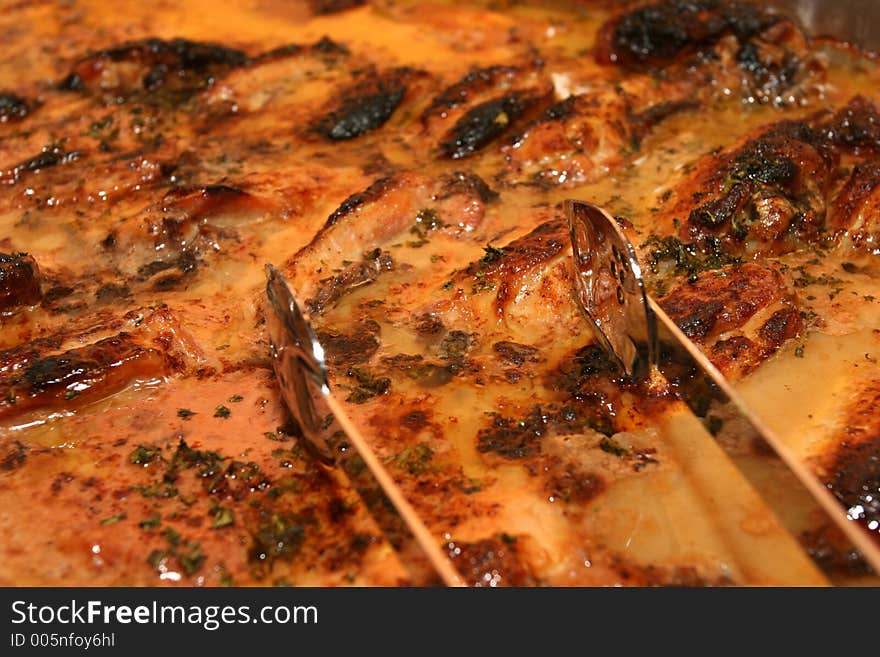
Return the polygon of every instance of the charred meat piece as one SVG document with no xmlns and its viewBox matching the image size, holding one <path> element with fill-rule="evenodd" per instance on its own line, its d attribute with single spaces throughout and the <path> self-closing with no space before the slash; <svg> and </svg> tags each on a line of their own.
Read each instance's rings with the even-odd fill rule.
<svg viewBox="0 0 880 657">
<path fill-rule="evenodd" d="M 710 47 L 726 34 L 732 34 L 742 41 L 759 34 L 783 19 L 750 2 L 738 0 L 666 0 L 646 5 L 612 19 L 600 28 L 597 40 L 596 59 L 602 63 L 613 63 L 631 69 L 637 69 L 668 64 L 682 55 Z"/>
<path fill-rule="evenodd" d="M 121 333 L 90 345 L 53 355 L 41 356 L 15 371 L 5 372 L 0 376 L 0 419 L 39 407 L 66 407 L 91 402 L 117 392 L 138 378 L 154 379 L 165 374 L 165 358 L 159 350 L 140 345 L 129 333 Z"/>
<path fill-rule="evenodd" d="M 33 257 L 25 253 L 11 254 L 0 253 L 0 312 L 10 310 L 18 306 L 38 304 L 42 297 L 40 285 L 40 273 L 36 262 Z"/>
<path fill-rule="evenodd" d="M 421 116 L 422 122 L 426 124 L 433 118 L 446 118 L 452 110 L 462 106 L 471 106 L 487 99 L 484 95 L 493 93 L 496 89 L 511 85 L 519 69 L 512 66 L 499 65 L 490 67 L 472 70 L 460 80 L 448 87 L 435 98 Z"/>
<path fill-rule="evenodd" d="M 553 105 L 515 137 L 512 144 L 504 149 L 506 158 L 516 182 L 550 185 L 574 184 L 591 181 L 623 163 L 627 152 L 639 144 L 655 125 L 671 115 L 695 107 L 695 100 L 662 101 L 637 112 L 632 111 L 630 99 L 624 94 L 614 90 L 603 93 L 590 93 L 570 97 Z"/>
<path fill-rule="evenodd" d="M 71 73 L 60 84 L 61 88 L 126 98 L 142 93 L 167 92 L 183 99 L 213 82 L 215 78 L 235 68 L 245 65 L 248 60 L 244 52 L 217 44 L 193 41 L 181 38 L 169 40 L 150 38 L 121 44 L 85 56 L 74 65 Z"/>
<path fill-rule="evenodd" d="M 530 271 L 541 268 L 563 251 L 567 243 L 567 228 L 562 220 L 551 220 L 540 225 L 532 231 L 500 248 L 488 246 L 484 256 L 456 274 L 455 281 L 463 285 L 469 283 L 471 292 L 475 294 L 485 291 L 495 291 L 494 309 L 498 315 L 503 315 L 506 307 L 513 300 L 521 286 L 522 280 Z"/>
<path fill-rule="evenodd" d="M 487 101 L 474 107 L 461 117 L 441 141 L 440 148 L 444 156 L 450 159 L 459 159 L 467 157 L 486 146 L 508 129 L 511 123 L 520 116 L 537 101 L 537 98 L 518 93 Z"/>
<path fill-rule="evenodd" d="M 873 101 L 863 96 L 856 96 L 830 118 L 820 124 L 818 129 L 826 140 L 835 146 L 850 150 L 857 155 L 868 155 L 880 153 L 880 111 Z"/>
<path fill-rule="evenodd" d="M 463 159 L 482 149 L 513 127 L 516 120 L 528 112 L 534 105 L 550 96 L 552 89 L 549 79 L 545 78 L 540 67 L 499 65 L 473 70 L 439 94 L 422 114 L 421 119 L 427 135 L 439 142 L 440 154 L 449 159 Z"/>
<path fill-rule="evenodd" d="M 308 298 L 319 299 L 319 292 L 306 289 L 311 286 L 324 287 L 327 281 L 325 272 L 340 265 L 344 261 L 381 260 L 379 253 L 369 258 L 363 255 L 383 246 L 384 241 L 408 231 L 415 246 L 425 242 L 433 231 L 443 230 L 457 233 L 475 228 L 482 220 L 486 202 L 481 199 L 493 197 L 490 189 L 475 175 L 456 172 L 448 176 L 433 179 L 410 171 L 377 180 L 365 190 L 351 195 L 330 216 L 309 244 L 302 248 L 290 262 L 299 275 L 312 277 L 311 284 L 299 289 Z M 378 268 L 369 264 L 376 273 L 388 267 L 380 262 Z M 349 282 L 362 278 L 356 275 Z"/>
<path fill-rule="evenodd" d="M 30 113 L 34 105 L 26 99 L 14 93 L 0 91 L 0 123 L 4 123 L 21 120 Z"/>
<path fill-rule="evenodd" d="M 382 127 L 402 102 L 407 92 L 407 79 L 413 76 L 414 70 L 402 68 L 379 74 L 371 72 L 353 85 L 340 93 L 338 100 L 334 100 L 322 117 L 313 122 L 312 129 L 329 140 L 346 140 L 355 138 Z"/>
<path fill-rule="evenodd" d="M 776 351 L 787 340 L 797 336 L 803 325 L 793 292 L 789 290 L 781 273 L 777 269 L 747 263 L 700 274 L 690 281 L 682 283 L 659 301 L 661 306 L 686 335 L 708 349 L 710 359 L 727 375 L 744 375 L 755 368 Z"/>
<path fill-rule="evenodd" d="M 703 244 L 710 240 L 729 256 L 777 255 L 828 240 L 830 227 L 838 234 L 849 219 L 840 217 L 870 185 L 870 165 L 860 168 L 855 181 L 842 192 L 830 226 L 827 217 L 833 191 L 840 186 L 841 163 L 855 156 L 874 153 L 880 146 L 880 111 L 868 100 L 858 97 L 834 115 L 821 114 L 804 120 L 778 122 L 762 129 L 736 147 L 706 158 L 698 164 L 696 172 L 675 190 L 676 200 L 657 217 L 680 225 L 678 234 L 684 244 Z"/>
<path fill-rule="evenodd" d="M 740 242 L 742 250 L 748 253 L 765 250 L 783 252 L 792 250 L 819 237 L 824 221 L 826 198 L 833 182 L 838 156 L 810 126 L 800 122 L 782 122 L 772 127 L 723 160 L 723 164 L 715 172 L 709 184 L 721 193 L 691 211 L 682 232 L 692 240 L 711 234 L 724 236 L 727 241 Z"/>
<path fill-rule="evenodd" d="M 849 246 L 876 254 L 880 251 L 880 158 L 858 164 L 836 197 L 829 217 L 829 227 L 833 234 Z"/>
</svg>

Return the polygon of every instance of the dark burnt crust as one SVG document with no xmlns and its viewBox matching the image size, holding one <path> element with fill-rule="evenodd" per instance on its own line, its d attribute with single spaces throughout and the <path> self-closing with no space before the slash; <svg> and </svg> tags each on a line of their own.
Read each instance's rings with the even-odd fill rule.
<svg viewBox="0 0 880 657">
<path fill-rule="evenodd" d="M 442 155 L 449 159 L 460 159 L 468 157 L 484 148 L 504 133 L 508 132 L 512 124 L 541 99 L 530 92 L 517 92 L 505 96 L 488 100 L 469 109 L 444 136 L 439 145 Z"/>
<path fill-rule="evenodd" d="M 30 114 L 36 106 L 36 102 L 25 98 L 9 91 L 0 91 L 0 124 L 10 122 L 20 121 Z"/>
<path fill-rule="evenodd" d="M 33 305 L 40 302 L 42 297 L 40 272 L 36 262 L 33 257 L 25 253 L 11 254 L 0 253 L 0 312 L 8 311 L 19 306 Z"/>
<path fill-rule="evenodd" d="M 332 367 L 348 367 L 366 362 L 373 356 L 380 346 L 380 327 L 378 323 L 372 320 L 362 320 L 353 326 L 351 331 L 343 332 L 326 327 L 317 332 L 316 336 L 324 349 L 327 364 Z"/>
<path fill-rule="evenodd" d="M 517 586 L 533 586 L 539 583 L 525 561 L 519 555 L 519 538 L 503 534 L 471 542 L 449 542 L 446 547 L 450 557 L 462 576 L 469 585 L 477 587 Z"/>
<path fill-rule="evenodd" d="M 351 86 L 340 91 L 318 118 L 312 121 L 311 130 L 331 141 L 351 140 L 378 129 L 386 123 L 405 98 L 410 80 L 422 73 L 405 67 L 379 73 L 372 70 L 364 74 Z"/>
<path fill-rule="evenodd" d="M 596 58 L 600 63 L 615 64 L 628 69 L 641 69 L 669 64 L 679 58 L 710 48 L 727 34 L 733 34 L 741 41 L 753 38 L 784 19 L 768 12 L 762 7 L 752 3 L 738 0 L 668 0 L 660 2 L 654 2 L 613 18 L 601 27 L 597 36 Z"/>
<path fill-rule="evenodd" d="M 300 56 L 304 54 L 319 55 L 323 57 L 348 57 L 351 53 L 347 46 L 332 39 L 325 35 L 313 44 L 307 45 L 292 43 L 277 47 L 261 53 L 253 57 L 247 62 L 246 66 L 258 66 L 270 62 L 278 61 L 290 57 Z"/>
<path fill-rule="evenodd" d="M 87 55 L 74 64 L 70 74 L 58 84 L 60 89 L 92 93 L 113 94 L 124 99 L 137 94 L 162 91 L 182 94 L 184 98 L 213 82 L 215 78 L 233 69 L 246 65 L 249 59 L 243 51 L 214 43 L 193 41 L 185 38 L 170 39 L 148 38 L 119 44 Z M 102 70 L 116 65 L 135 67 L 135 71 L 124 71 L 120 68 L 121 75 L 117 85 L 106 88 L 102 83 Z"/>
<path fill-rule="evenodd" d="M 43 170 L 78 160 L 84 155 L 79 150 L 65 150 L 60 144 L 52 144 L 43 148 L 41 152 L 20 162 L 5 172 L 0 171 L 0 183 L 14 184 L 20 181 L 25 175 L 37 173 Z"/>
<path fill-rule="evenodd" d="M 431 101 L 430 105 L 421 113 L 421 119 L 423 123 L 434 117 L 444 118 L 448 111 L 471 102 L 473 97 L 483 92 L 494 88 L 506 81 L 512 80 L 521 69 L 507 65 L 496 65 L 490 67 L 473 69 L 461 79 L 448 87 Z"/>
<path fill-rule="evenodd" d="M 366 190 L 351 195 L 343 201 L 337 209 L 330 215 L 325 223 L 312 240 L 312 244 L 317 242 L 326 230 L 353 214 L 358 208 L 378 200 L 397 184 L 397 180 L 393 177 L 382 177 L 373 182 Z"/>
<path fill-rule="evenodd" d="M 319 16 L 335 14 L 365 5 L 365 0 L 308 0 L 308 4 L 313 14 Z"/>
</svg>

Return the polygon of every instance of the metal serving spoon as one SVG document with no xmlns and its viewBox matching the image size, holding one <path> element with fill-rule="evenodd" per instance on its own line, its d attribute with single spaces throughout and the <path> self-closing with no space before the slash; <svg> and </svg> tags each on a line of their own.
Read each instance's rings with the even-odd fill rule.
<svg viewBox="0 0 880 657">
<path fill-rule="evenodd" d="M 420 550 L 442 582 L 450 586 L 463 586 L 461 578 L 444 552 L 342 407 L 331 393 L 323 350 L 308 319 L 281 273 L 273 265 L 266 265 L 268 311 L 266 317 L 273 366 L 284 403 L 301 431 L 304 447 L 321 463 L 330 468 L 342 465 L 365 505 L 390 542 L 399 553 L 410 554 Z M 349 446 L 367 467 L 349 468 L 353 454 Z M 405 558 L 403 566 L 410 566 Z"/>
<path fill-rule="evenodd" d="M 647 292 L 635 251 L 615 219 L 604 209 L 583 201 L 567 200 L 565 205 L 570 231 L 575 273 L 575 288 L 577 301 L 592 325 L 597 339 L 632 380 L 644 380 L 655 367 L 676 388 L 684 402 L 700 417 L 707 419 L 707 410 L 723 407 L 728 415 L 735 416 L 747 430 L 763 440 L 794 477 L 794 481 L 813 498 L 873 567 L 880 573 L 880 549 L 864 529 L 847 517 L 847 511 L 821 482 L 792 453 L 773 431 L 758 418 L 720 372 L 666 314 Z M 772 507 L 776 498 L 767 488 L 767 480 L 740 470 Z M 725 441 L 717 442 L 726 451 L 731 448 Z M 730 452 L 729 456 L 736 462 L 737 454 Z"/>
</svg>

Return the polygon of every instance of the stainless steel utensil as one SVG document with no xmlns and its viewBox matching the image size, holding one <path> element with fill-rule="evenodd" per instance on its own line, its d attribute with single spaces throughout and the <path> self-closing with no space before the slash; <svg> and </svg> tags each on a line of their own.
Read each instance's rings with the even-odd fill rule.
<svg viewBox="0 0 880 657">
<path fill-rule="evenodd" d="M 806 467 L 789 450 L 785 445 L 753 412 L 718 370 L 647 293 L 635 251 L 615 219 L 600 207 L 582 201 L 566 200 L 566 212 L 570 228 L 577 300 L 594 328 L 597 339 L 632 380 L 645 379 L 655 367 L 677 390 L 682 398 L 698 416 L 706 418 L 710 408 L 717 412 L 720 407 L 739 420 L 742 426 L 765 442 L 794 476 L 794 480 L 814 499 L 874 568 L 880 573 L 880 549 L 857 523 L 847 518 L 847 511 Z M 742 471 L 772 508 L 775 496 L 765 490 L 767 482 Z M 730 454 L 735 463 L 737 454 Z"/>
<path fill-rule="evenodd" d="M 268 311 L 266 317 L 273 365 L 284 403 L 301 431 L 304 446 L 321 463 L 328 467 L 343 466 L 360 496 L 389 541 L 399 552 L 409 557 L 420 550 L 441 581 L 450 586 L 463 586 L 462 581 L 450 560 L 424 524 L 330 390 L 323 350 L 310 323 L 280 272 L 273 265 L 266 265 Z M 366 467 L 348 468 L 355 456 L 360 458 Z M 412 566 L 409 558 L 403 558 L 404 567 Z M 416 583 L 423 583 L 415 576 Z"/>
</svg>

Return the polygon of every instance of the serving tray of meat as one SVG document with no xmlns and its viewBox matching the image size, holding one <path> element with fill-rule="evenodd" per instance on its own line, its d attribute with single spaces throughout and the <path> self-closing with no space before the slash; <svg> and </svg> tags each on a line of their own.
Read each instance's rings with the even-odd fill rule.
<svg viewBox="0 0 880 657">
<path fill-rule="evenodd" d="M 876 586 L 880 555 L 880 70 L 880 18 L 875 2 L 708 0 L 574 1 L 256 0 L 131 3 L 4 0 L 0 15 L 0 321 L 0 584 L 8 586 Z M 657 325 L 690 351 L 686 366 L 671 356 Z M 594 294 L 647 325 L 603 315 Z M 645 328 L 644 346 L 629 332 Z"/>
</svg>

